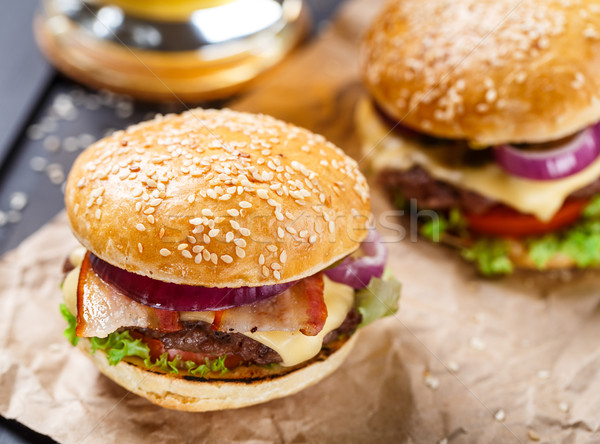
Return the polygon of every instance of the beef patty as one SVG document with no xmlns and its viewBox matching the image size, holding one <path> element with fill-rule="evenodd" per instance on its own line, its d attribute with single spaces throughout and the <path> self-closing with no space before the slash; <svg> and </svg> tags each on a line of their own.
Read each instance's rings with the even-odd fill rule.
<svg viewBox="0 0 600 444">
<path fill-rule="evenodd" d="M 481 214 L 501 203 L 474 192 L 435 179 L 424 169 L 417 166 L 405 171 L 390 169 L 382 170 L 379 174 L 378 180 L 389 193 L 394 194 L 399 191 L 404 199 L 416 199 L 418 207 L 436 210 L 448 210 L 454 208 L 459 208 L 468 213 Z M 588 198 L 600 193 L 600 178 L 588 185 L 572 193 L 569 198 Z"/>
<path fill-rule="evenodd" d="M 176 332 L 164 333 L 151 329 L 129 328 L 134 336 L 140 336 L 161 341 L 167 351 L 171 349 L 194 352 L 210 358 L 215 358 L 226 354 L 229 361 L 244 364 L 251 363 L 261 365 L 279 363 L 283 360 L 277 352 L 253 339 L 240 333 L 232 333 L 215 331 L 211 329 L 210 324 L 203 322 L 184 322 L 182 330 Z M 323 346 L 335 340 L 341 335 L 351 335 L 355 330 L 363 318 L 354 307 L 348 314 L 342 324 L 324 337 Z"/>
</svg>

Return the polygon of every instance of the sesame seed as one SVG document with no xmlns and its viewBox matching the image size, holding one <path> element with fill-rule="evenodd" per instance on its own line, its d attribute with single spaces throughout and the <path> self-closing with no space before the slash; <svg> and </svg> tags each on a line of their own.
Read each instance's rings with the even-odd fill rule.
<svg viewBox="0 0 600 444">
<path fill-rule="evenodd" d="M 196 218 L 189 220 L 189 223 L 193 225 L 201 225 L 203 221 L 203 219 L 201 218 Z"/>
<path fill-rule="evenodd" d="M 138 251 L 141 253 L 143 253 L 143 245 L 140 243 L 138 243 Z"/>
<path fill-rule="evenodd" d="M 98 219 L 98 221 L 101 217 L 101 211 L 100 209 L 96 209 L 95 214 L 96 219 Z"/>
<path fill-rule="evenodd" d="M 214 237 L 218 235 L 220 231 L 219 229 L 214 229 L 210 230 L 208 234 L 210 237 Z"/>
<path fill-rule="evenodd" d="M 313 244 L 316 243 L 317 239 L 317 235 L 311 235 L 309 239 L 309 243 Z"/>
<path fill-rule="evenodd" d="M 211 262 L 215 265 L 217 265 L 218 259 L 218 257 L 216 253 L 212 253 L 210 256 L 210 258 Z"/>
<path fill-rule="evenodd" d="M 150 206 L 158 206 L 161 202 L 162 204 L 162 199 L 156 198 L 154 199 L 152 199 L 149 203 Z"/>
<path fill-rule="evenodd" d="M 271 264 L 271 268 L 274 270 L 281 270 L 281 268 L 282 268 L 280 264 L 276 262 L 274 262 Z"/>
<path fill-rule="evenodd" d="M 176 248 L 181 251 L 182 250 L 186 249 L 188 246 L 188 244 L 184 243 L 181 244 Z"/>
<path fill-rule="evenodd" d="M 165 248 L 163 248 L 160 250 L 160 254 L 165 257 L 169 256 L 171 255 L 171 251 Z"/>
<path fill-rule="evenodd" d="M 203 209 L 202 208 L 201 214 L 204 216 L 213 216 L 213 212 L 209 209 L 205 209 L 207 208 Z"/>
<path fill-rule="evenodd" d="M 209 251 L 205 249 L 202 252 L 203 259 L 207 261 L 210 260 L 211 255 Z"/>
<path fill-rule="evenodd" d="M 192 250 L 195 253 L 199 253 L 203 251 L 205 247 L 203 246 L 197 245 L 193 247 Z"/>
<path fill-rule="evenodd" d="M 161 228 L 159 232 L 159 239 L 162 239 L 165 233 L 165 229 L 163 228 Z"/>
<path fill-rule="evenodd" d="M 150 224 L 154 224 L 155 222 L 154 216 L 153 215 L 149 215 L 148 214 L 147 219 Z"/>
<path fill-rule="evenodd" d="M 184 257 L 190 259 L 193 257 L 191 253 L 190 254 L 189 250 L 184 250 L 181 252 Z"/>
<path fill-rule="evenodd" d="M 227 212 L 229 215 L 234 217 L 239 216 L 239 211 L 236 209 L 231 209 L 227 210 Z"/>
<path fill-rule="evenodd" d="M 192 236 L 187 236 L 186 239 L 187 239 L 189 243 L 194 244 L 196 243 L 196 238 Z"/>
<path fill-rule="evenodd" d="M 266 277 L 268 277 L 270 273 L 270 271 L 268 267 L 264 266 L 262 268 L 263 275 Z"/>
<path fill-rule="evenodd" d="M 280 255 L 280 259 L 281 263 L 285 263 L 287 260 L 287 255 L 286 251 L 282 251 L 282 253 Z"/>
<path fill-rule="evenodd" d="M 137 224 L 136 225 L 136 229 L 141 232 L 143 232 L 147 229 L 146 228 L 143 224 L 139 223 Z"/>
<path fill-rule="evenodd" d="M 142 212 L 147 215 L 151 214 L 155 212 L 155 208 L 154 207 L 150 207 L 146 209 Z"/>
<path fill-rule="evenodd" d="M 232 220 L 230 221 L 230 225 L 231 225 L 233 229 L 238 230 L 240 229 L 240 226 L 238 222 Z"/>
<path fill-rule="evenodd" d="M 210 238 L 207 234 L 203 234 L 203 240 L 205 244 L 209 244 L 210 242 Z"/>
<path fill-rule="evenodd" d="M 275 245 L 269 245 L 266 247 L 268 251 L 272 252 L 276 252 L 277 250 L 277 246 Z"/>
<path fill-rule="evenodd" d="M 235 252 L 236 250 L 236 255 L 241 258 L 244 258 L 245 256 L 245 250 L 239 247 L 236 247 Z"/>
<path fill-rule="evenodd" d="M 240 201 L 239 204 L 240 207 L 243 208 L 248 208 L 252 207 L 252 204 L 246 201 Z"/>
<path fill-rule="evenodd" d="M 227 255 L 222 255 L 221 258 L 222 261 L 228 264 L 232 262 L 233 262 L 233 258 L 231 256 Z"/>
<path fill-rule="evenodd" d="M 279 271 L 275 270 L 273 273 L 273 274 L 275 278 L 275 279 L 279 280 L 281 279 L 281 275 Z"/>
<path fill-rule="evenodd" d="M 142 206 L 141 202 L 136 202 L 135 207 L 136 212 L 139 212 Z"/>
<path fill-rule="evenodd" d="M 256 192 L 258 196 L 262 199 L 268 199 L 268 192 L 264 189 L 258 189 Z"/>
<path fill-rule="evenodd" d="M 195 200 L 195 196 L 193 195 L 188 196 L 188 199 L 187 199 L 189 203 L 193 203 Z"/>
<path fill-rule="evenodd" d="M 277 231 L 279 239 L 280 238 L 284 238 L 285 233 L 283 229 L 280 227 L 278 227 Z"/>
<path fill-rule="evenodd" d="M 297 232 L 294 228 L 290 226 L 286 226 L 286 230 L 291 234 L 296 234 Z"/>
<path fill-rule="evenodd" d="M 240 233 L 244 236 L 250 236 L 251 232 L 248 228 L 240 228 Z"/>
<path fill-rule="evenodd" d="M 265 258 L 263 254 L 260 254 L 259 259 L 259 265 L 264 265 L 265 261 Z"/>
<path fill-rule="evenodd" d="M 234 241 L 235 245 L 237 245 L 239 247 L 245 248 L 247 245 L 246 241 L 244 239 L 240 238 Z"/>
</svg>

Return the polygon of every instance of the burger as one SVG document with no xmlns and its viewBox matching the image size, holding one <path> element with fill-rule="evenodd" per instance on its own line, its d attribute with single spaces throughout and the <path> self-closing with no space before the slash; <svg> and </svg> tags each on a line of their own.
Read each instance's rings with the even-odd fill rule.
<svg viewBox="0 0 600 444">
<path fill-rule="evenodd" d="M 264 115 L 198 109 L 178 115 L 162 116 L 118 132 L 92 145 L 78 157 L 69 175 L 64 196 L 71 229 L 81 245 L 66 259 L 61 311 L 68 324 L 65 336 L 92 359 L 101 372 L 127 389 L 163 407 L 189 411 L 203 411 L 242 407 L 289 395 L 325 378 L 352 352 L 357 329 L 396 311 L 400 286 L 385 269 L 386 250 L 377 233 L 370 229 L 369 189 L 355 162 L 322 137 Z"/>
<path fill-rule="evenodd" d="M 596 267 L 600 264 L 600 126 L 600 3 L 594 1 L 526 0 L 517 3 L 491 0 L 405 0 L 389 2 L 365 35 L 360 51 L 360 71 L 371 98 L 362 100 L 357 109 L 357 121 L 370 167 L 398 206 L 404 209 L 412 204 L 412 219 L 423 236 L 455 247 L 485 275 L 503 275 L 518 269 L 542 270 Z"/>
</svg>

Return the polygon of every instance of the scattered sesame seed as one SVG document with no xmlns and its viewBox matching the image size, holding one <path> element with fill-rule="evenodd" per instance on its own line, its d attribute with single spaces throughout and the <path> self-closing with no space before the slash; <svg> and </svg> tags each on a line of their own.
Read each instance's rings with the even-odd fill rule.
<svg viewBox="0 0 600 444">
<path fill-rule="evenodd" d="M 148 215 L 147 217 L 147 221 L 151 224 L 154 224 L 155 223 L 155 219 L 153 215 Z"/>
<path fill-rule="evenodd" d="M 143 224 L 139 223 L 137 224 L 136 225 L 136 229 L 141 232 L 143 232 L 147 229 L 146 228 Z"/>
<path fill-rule="evenodd" d="M 138 249 L 139 253 L 143 253 L 143 245 L 140 243 L 138 243 Z"/>
<path fill-rule="evenodd" d="M 248 208 L 252 207 L 252 204 L 246 201 L 240 201 L 238 205 L 242 208 Z"/>
<path fill-rule="evenodd" d="M 559 409 L 563 412 L 565 413 L 569 411 L 569 405 L 565 402 L 560 402 L 559 405 Z"/>
<path fill-rule="evenodd" d="M 233 262 L 233 258 L 231 256 L 227 255 L 222 255 L 221 258 L 222 261 L 228 264 Z"/>
<path fill-rule="evenodd" d="M 163 248 L 160 250 L 160 254 L 165 257 L 169 256 L 171 255 L 171 251 L 165 248 Z"/>
<path fill-rule="evenodd" d="M 424 381 L 426 386 L 432 390 L 437 390 L 439 387 L 440 383 L 439 379 L 429 374 L 426 374 Z"/>
<path fill-rule="evenodd" d="M 258 263 L 260 264 L 258 265 L 264 265 L 265 263 L 265 256 L 262 254 L 260 254 Z"/>
<path fill-rule="evenodd" d="M 241 227 L 239 231 L 243 236 L 250 236 L 251 232 L 248 228 Z"/>
<path fill-rule="evenodd" d="M 470 345 L 473 349 L 478 350 L 480 351 L 485 350 L 486 346 L 484 342 L 481 338 L 477 337 L 473 337 L 470 341 Z"/>
<path fill-rule="evenodd" d="M 182 250 L 181 252 L 183 257 L 190 259 L 193 257 L 189 250 Z"/>
<path fill-rule="evenodd" d="M 540 439 L 540 435 L 534 430 L 530 429 L 528 432 L 528 437 L 529 435 L 530 440 L 535 441 L 539 441 Z"/>
<path fill-rule="evenodd" d="M 273 273 L 273 274 L 275 278 L 275 279 L 279 280 L 281 279 L 281 275 L 279 271 L 275 270 Z"/>
<path fill-rule="evenodd" d="M 241 248 L 242 247 L 236 246 L 235 251 L 236 251 L 236 255 L 241 258 L 244 258 L 246 254 L 245 252 L 246 251 Z"/>
<path fill-rule="evenodd" d="M 205 209 L 207 208 L 201 210 L 201 214 L 204 216 L 211 217 L 213 216 L 213 212 L 209 209 Z"/>
<path fill-rule="evenodd" d="M 496 420 L 501 422 L 502 421 L 505 419 L 505 414 L 504 410 L 501 409 L 497 411 L 494 416 Z"/>
<path fill-rule="evenodd" d="M 539 372 L 538 370 L 537 377 L 540 379 L 549 379 L 551 375 L 549 370 L 540 370 Z"/>
</svg>

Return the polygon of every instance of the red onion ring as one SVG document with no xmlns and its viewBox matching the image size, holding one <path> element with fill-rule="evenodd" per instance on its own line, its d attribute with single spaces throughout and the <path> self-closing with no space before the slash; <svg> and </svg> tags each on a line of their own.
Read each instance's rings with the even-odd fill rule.
<svg viewBox="0 0 600 444">
<path fill-rule="evenodd" d="M 249 304 L 275 296 L 284 292 L 297 282 L 291 282 L 269 286 L 228 288 L 213 288 L 175 284 L 156 280 L 148 277 L 129 272 L 109 264 L 90 253 L 90 262 L 93 269 L 100 278 L 132 299 L 142 304 L 163 310 L 180 311 L 217 311 Z"/>
<path fill-rule="evenodd" d="M 347 285 L 357 289 L 365 288 L 374 276 L 380 278 L 383 274 L 387 257 L 387 250 L 376 230 L 372 228 L 360 247 L 366 256 L 358 258 L 348 257 L 344 261 L 334 268 L 328 269 L 324 271 L 328 278 L 333 281 Z"/>
<path fill-rule="evenodd" d="M 513 175 L 536 180 L 554 180 L 569 176 L 582 170 L 594 161 L 600 154 L 600 126 L 596 125 L 585 129 L 563 145 L 551 150 L 537 151 L 522 150 L 510 145 L 502 145 L 494 148 L 494 155 L 497 162 L 504 170 Z"/>
</svg>

